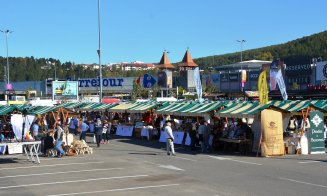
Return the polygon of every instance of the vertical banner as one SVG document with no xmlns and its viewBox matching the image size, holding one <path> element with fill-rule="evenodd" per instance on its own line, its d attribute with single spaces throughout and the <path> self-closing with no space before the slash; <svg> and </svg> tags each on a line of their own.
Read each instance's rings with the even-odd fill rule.
<svg viewBox="0 0 327 196">
<path fill-rule="evenodd" d="M 266 109 L 261 112 L 261 129 L 262 133 L 261 148 L 261 155 L 267 157 L 265 156 L 270 156 L 283 155 L 284 153 L 283 131 L 283 122 L 282 113 L 274 110 Z"/>
<path fill-rule="evenodd" d="M 198 97 L 199 102 L 202 102 L 203 101 L 202 96 L 202 86 L 201 82 L 200 75 L 199 67 L 196 67 L 194 70 L 194 81 L 196 90 Z"/>
<path fill-rule="evenodd" d="M 272 62 L 270 66 L 270 90 L 275 90 L 276 88 L 277 83 L 276 78 L 278 71 L 278 65 L 279 61 L 277 60 L 276 60 Z"/>
<path fill-rule="evenodd" d="M 242 92 L 243 90 L 243 89 L 245 85 L 247 79 L 247 75 L 246 70 L 241 70 L 241 80 Z"/>
<path fill-rule="evenodd" d="M 283 98 L 283 100 L 287 100 L 288 98 L 287 91 L 286 93 L 286 88 L 283 77 L 281 71 L 282 70 L 278 70 L 276 77 L 277 82 L 282 96 Z"/>
<path fill-rule="evenodd" d="M 258 78 L 258 88 L 260 104 L 266 104 L 268 101 L 268 90 L 267 83 L 266 72 L 264 69 L 260 74 Z"/>
<path fill-rule="evenodd" d="M 322 112 L 318 111 L 311 111 L 310 114 L 310 130 L 309 143 L 310 149 L 309 149 L 311 154 L 325 153 L 324 136 L 324 116 Z"/>
<path fill-rule="evenodd" d="M 22 138 L 22 134 L 23 124 L 24 120 L 22 115 L 20 114 L 13 114 L 11 117 L 11 122 L 13 131 L 17 140 L 20 141 Z"/>
</svg>

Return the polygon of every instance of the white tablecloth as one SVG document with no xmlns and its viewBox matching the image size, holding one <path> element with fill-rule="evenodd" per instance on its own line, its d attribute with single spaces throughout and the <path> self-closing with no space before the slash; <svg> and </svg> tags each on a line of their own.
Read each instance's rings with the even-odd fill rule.
<svg viewBox="0 0 327 196">
<path fill-rule="evenodd" d="M 173 131 L 174 139 L 174 144 L 182 144 L 182 141 L 184 136 L 184 132 L 178 131 Z M 159 142 L 166 142 L 166 139 L 164 131 L 161 131 L 161 133 L 160 137 Z M 185 144 L 186 145 L 190 145 L 191 141 L 191 139 L 189 135 L 189 134 L 188 132 L 186 137 Z"/>
<path fill-rule="evenodd" d="M 116 135 L 121 136 L 127 136 L 132 137 L 133 133 L 133 128 L 134 128 L 133 126 L 119 125 L 117 126 Z"/>
</svg>

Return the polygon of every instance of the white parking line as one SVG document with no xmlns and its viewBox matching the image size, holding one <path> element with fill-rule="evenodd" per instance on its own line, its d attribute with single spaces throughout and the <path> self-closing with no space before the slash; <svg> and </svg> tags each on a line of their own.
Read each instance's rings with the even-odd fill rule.
<svg viewBox="0 0 327 196">
<path fill-rule="evenodd" d="M 237 160 L 229 158 L 220 157 L 214 156 L 210 156 L 209 154 L 209 157 L 220 160 L 225 160 L 232 161 L 236 162 L 249 164 L 256 165 L 263 165 L 259 163 L 245 161 Z"/>
<path fill-rule="evenodd" d="M 69 159 L 71 160 L 72 159 L 83 159 L 88 157 L 86 156 L 80 156 L 78 157 L 67 157 L 63 158 L 65 157 L 60 158 L 52 157 L 45 158 L 44 156 L 44 158 L 40 158 L 41 161 L 48 161 L 53 160 L 51 161 L 55 160 L 59 160 L 57 161 Z"/>
<path fill-rule="evenodd" d="M 173 158 L 186 160 L 196 162 L 198 161 L 194 159 L 190 159 L 178 156 L 172 156 Z"/>
<path fill-rule="evenodd" d="M 29 166 L 21 167 L 5 168 L 0 168 L 0 170 L 8 170 L 19 169 L 34 168 L 49 167 L 63 166 L 66 165 L 79 165 L 92 164 L 96 164 L 105 163 L 103 162 L 86 162 L 82 163 L 75 163 L 59 164 L 43 165 Z"/>
<path fill-rule="evenodd" d="M 157 188 L 166 187 L 175 186 L 179 186 L 179 184 L 167 184 L 163 185 L 149 186 L 136 187 L 133 187 L 117 189 L 113 189 L 98 191 L 87 192 L 71 193 L 62 194 L 52 195 L 46 195 L 49 196 L 60 196 L 77 195 L 90 194 L 90 195 L 94 193 L 100 193 L 111 192 L 126 191 L 133 190 L 144 189 Z"/>
<path fill-rule="evenodd" d="M 100 171 L 117 170 L 121 170 L 125 168 L 108 168 L 106 169 L 95 169 L 85 170 L 69 171 L 58 172 L 50 173 L 43 173 L 35 174 L 37 173 L 31 174 L 18 175 L 8 176 L 1 176 L 0 179 L 7 178 L 25 177 L 35 176 L 52 175 L 63 174 L 74 173 L 89 172 Z"/>
<path fill-rule="evenodd" d="M 124 147 L 126 146 L 120 145 L 109 143 L 109 145 L 120 147 Z"/>
<path fill-rule="evenodd" d="M 40 186 L 44 185 L 61 184 L 71 183 L 86 182 L 92 181 L 107 180 L 118 179 L 131 178 L 146 177 L 149 175 L 135 175 L 133 176 L 122 176 L 114 177 L 102 178 L 86 179 L 82 180 L 66 181 L 48 182 L 48 183 L 30 184 L 18 185 L 14 186 L 10 186 L 0 187 L 0 189 L 5 189 L 18 188 L 23 187 Z"/>
<path fill-rule="evenodd" d="M 309 163 L 321 162 L 323 161 L 321 161 L 305 161 L 301 162 L 297 162 L 302 164 Z"/>
<path fill-rule="evenodd" d="M 279 179 L 284 180 L 285 180 L 298 183 L 303 184 L 314 186 L 318 187 L 327 188 L 327 186 L 323 185 L 316 184 L 305 182 L 292 179 L 287 178 L 279 177 Z"/>
</svg>

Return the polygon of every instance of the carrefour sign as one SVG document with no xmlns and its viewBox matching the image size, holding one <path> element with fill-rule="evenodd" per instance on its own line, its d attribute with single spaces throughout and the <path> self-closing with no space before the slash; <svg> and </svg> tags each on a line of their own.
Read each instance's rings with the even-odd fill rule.
<svg viewBox="0 0 327 196">
<path fill-rule="evenodd" d="M 106 78 L 102 78 L 102 86 L 104 91 L 108 90 L 109 91 L 131 91 L 133 90 L 133 86 L 134 84 L 138 78 L 136 77 L 110 77 Z M 96 78 L 86 78 L 80 79 L 78 80 L 78 84 L 79 90 L 84 91 L 90 90 L 93 91 L 99 90 L 100 86 L 100 78 L 98 77 Z M 147 74 L 145 74 L 144 77 L 140 77 L 141 83 L 141 85 L 147 88 L 151 87 L 156 83 L 157 79 L 157 78 Z"/>
<path fill-rule="evenodd" d="M 133 84 L 136 78 L 137 77 L 112 77 L 108 78 L 102 78 L 102 84 L 103 90 L 119 91 L 120 90 L 133 90 Z M 100 86 L 100 78 L 98 77 L 96 78 L 88 78 L 78 79 L 78 86 L 81 91 L 92 90 L 92 91 L 97 90 L 99 90 Z"/>
</svg>

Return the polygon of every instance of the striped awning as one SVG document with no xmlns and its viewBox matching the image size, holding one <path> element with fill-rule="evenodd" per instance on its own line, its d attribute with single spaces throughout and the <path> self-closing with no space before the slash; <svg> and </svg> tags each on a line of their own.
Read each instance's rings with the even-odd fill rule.
<svg viewBox="0 0 327 196">
<path fill-rule="evenodd" d="M 98 107 L 102 105 L 102 103 L 94 102 L 87 102 L 89 103 L 84 103 L 83 105 L 78 108 L 77 109 L 77 110 L 81 111 L 85 111 L 94 110 L 92 109 Z"/>
<path fill-rule="evenodd" d="M 126 112 L 129 108 L 136 106 L 136 103 L 124 103 L 117 105 L 109 109 L 109 112 L 118 112 L 122 113 Z"/>
<path fill-rule="evenodd" d="M 98 105 L 96 105 L 91 109 L 89 110 L 96 111 L 103 111 L 111 108 L 118 105 L 118 103 L 112 103 L 110 104 L 106 103 L 102 103 Z"/>
<path fill-rule="evenodd" d="M 261 105 L 257 102 L 245 102 L 243 103 L 238 103 L 231 106 L 227 108 L 222 110 L 215 113 L 215 116 L 220 117 L 226 117 L 245 118 L 252 118 L 256 115 L 257 115 L 263 110 L 272 106 L 273 107 L 272 105 L 268 103 L 268 104 Z"/>
<path fill-rule="evenodd" d="M 175 112 L 174 115 L 185 116 L 203 116 L 208 114 L 208 113 L 218 109 L 223 105 L 223 102 L 210 102 L 208 103 L 197 103 L 190 105 L 191 106 L 187 108 L 183 108 Z"/>
<path fill-rule="evenodd" d="M 142 113 L 146 111 L 150 110 L 157 107 L 159 105 L 161 105 L 161 103 L 157 102 L 140 102 L 135 104 L 138 104 L 128 109 L 127 108 L 127 112 L 132 113 Z"/>
<path fill-rule="evenodd" d="M 85 102 L 67 102 L 69 103 L 64 103 L 59 106 L 66 108 L 67 109 L 77 109 L 77 108 L 82 106 L 83 105 L 88 104 Z"/>
<path fill-rule="evenodd" d="M 167 103 L 165 104 L 161 107 L 155 110 L 154 113 L 159 114 L 170 115 L 174 115 L 174 112 L 176 112 L 180 110 L 186 109 L 192 106 L 193 104 L 190 102 L 174 102 L 170 103 Z"/>
<path fill-rule="evenodd" d="M 40 106 L 32 110 L 30 110 L 29 109 L 28 114 L 36 114 L 34 115 L 38 114 L 40 115 L 45 114 L 49 112 L 55 111 L 59 108 L 61 107 L 59 106 Z"/>
<path fill-rule="evenodd" d="M 10 106 L 4 105 L 0 107 L 0 115 L 7 115 L 7 114 L 12 112 L 12 111 L 16 109 L 16 106 L 12 105 Z"/>
</svg>

